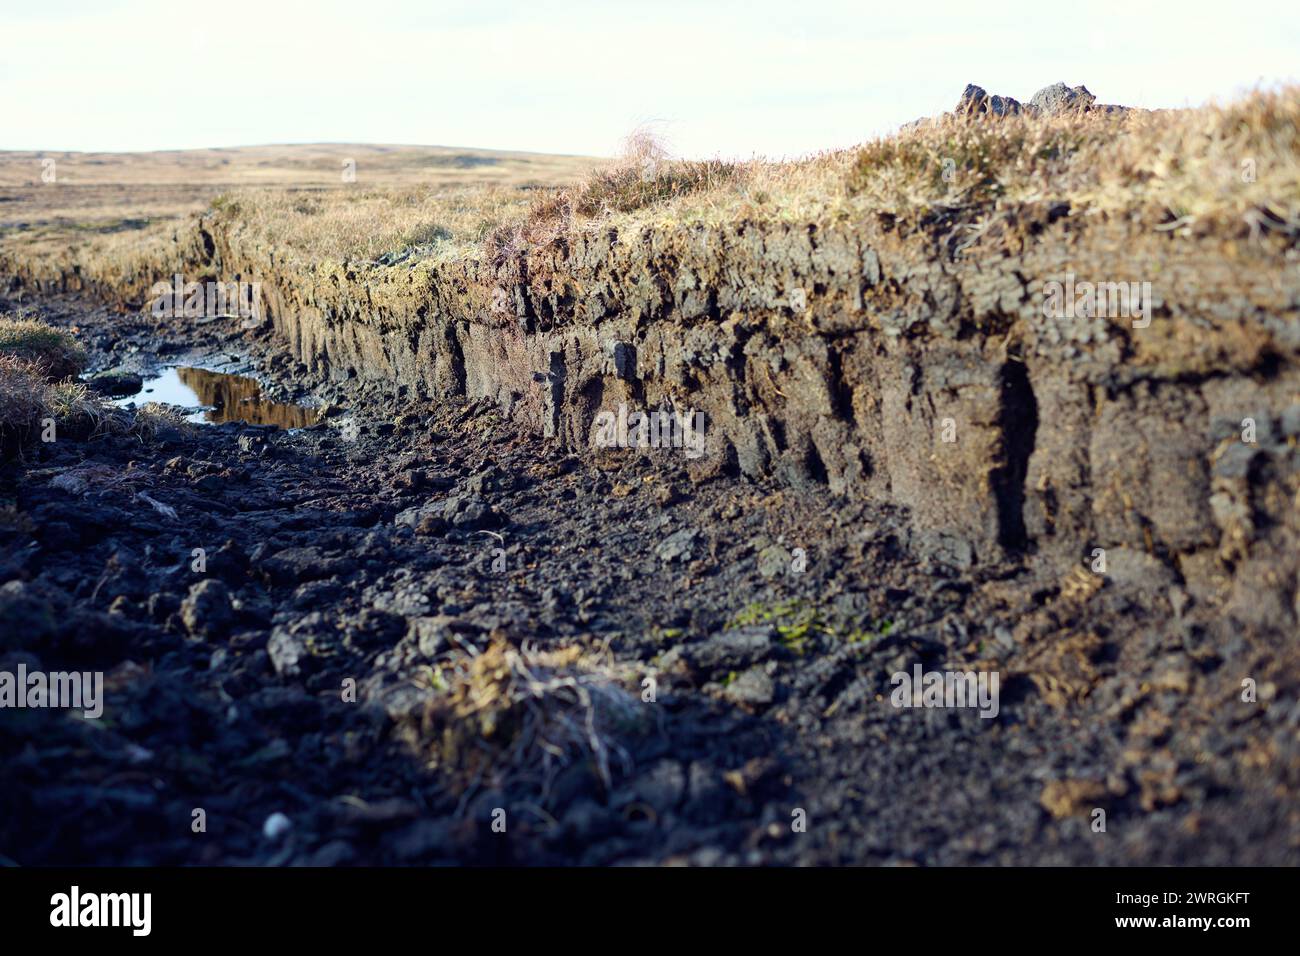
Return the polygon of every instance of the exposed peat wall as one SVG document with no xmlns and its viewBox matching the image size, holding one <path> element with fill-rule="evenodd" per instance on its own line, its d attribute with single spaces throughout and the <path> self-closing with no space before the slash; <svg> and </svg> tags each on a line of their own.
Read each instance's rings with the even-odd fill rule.
<svg viewBox="0 0 1300 956">
<path fill-rule="evenodd" d="M 1057 206 L 1021 212 L 983 229 L 943 222 L 918 227 L 887 217 L 828 226 L 753 223 L 578 233 L 495 264 L 472 260 L 387 267 L 316 262 L 264 246 L 221 213 L 210 214 L 177 236 L 175 260 L 108 278 L 0 262 L 18 283 L 44 290 L 85 289 L 135 307 L 148 303 L 150 285 L 179 270 L 188 279 L 260 282 L 265 315 L 296 357 L 321 376 L 368 378 L 421 392 L 489 399 L 547 436 L 579 449 L 591 447 L 598 411 L 696 408 L 705 414 L 707 454 L 696 464 L 895 503 L 909 511 L 914 550 L 963 566 L 1021 556 L 1065 570 L 1105 548 L 1109 573 L 1227 606 L 1242 621 L 1295 623 L 1300 449 L 1300 256 L 1286 241 L 1151 231 L 1124 220 L 1078 219 Z M 1132 316 L 1050 318 L 1044 311 L 1044 281 L 1149 283 L 1150 323 Z M 1251 419 L 1255 441 L 1242 438 Z"/>
</svg>

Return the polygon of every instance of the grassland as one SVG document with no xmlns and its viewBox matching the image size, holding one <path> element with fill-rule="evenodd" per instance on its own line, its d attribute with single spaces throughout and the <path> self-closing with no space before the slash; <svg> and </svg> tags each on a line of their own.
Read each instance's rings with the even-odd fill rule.
<svg viewBox="0 0 1300 956">
<path fill-rule="evenodd" d="M 936 217 L 959 218 L 975 235 L 1021 207 L 1068 204 L 1071 216 L 1121 216 L 1167 233 L 1295 234 L 1300 226 L 1300 88 L 1260 92 L 1229 105 L 1189 110 L 971 120 L 948 117 L 849 149 L 791 162 L 673 161 L 645 137 L 633 137 L 620 161 L 429 147 L 324 145 L 239 148 L 141 154 L 0 153 L 0 258 L 41 276 L 73 270 L 111 282 L 168 256 L 179 224 L 211 206 L 258 243 L 308 261 L 329 260 L 381 266 L 467 257 L 499 261 L 573 233 L 608 227 L 669 228 L 704 223 L 768 221 L 826 225 L 884 213 L 920 221 Z M 42 161 L 54 160 L 55 182 L 41 182 Z M 355 161 L 356 182 L 344 182 L 344 163 Z"/>
<path fill-rule="evenodd" d="M 1066 202 L 1074 215 L 1130 216 L 1167 231 L 1214 228 L 1300 230 L 1300 87 L 1257 93 L 1232 104 L 1185 110 L 1080 113 L 1041 118 L 1022 115 L 996 119 L 950 116 L 846 150 L 825 153 L 799 162 L 663 163 L 634 154 L 623 163 L 597 169 L 584 182 L 535 204 L 522 228 L 535 234 L 592 223 L 659 226 L 762 220 L 822 224 L 882 213 L 915 219 L 956 215 L 973 221 L 1019 206 Z"/>
<path fill-rule="evenodd" d="M 177 227 L 221 197 L 248 217 L 252 226 L 279 224 L 279 242 L 299 242 L 319 255 L 341 258 L 375 256 L 409 245 L 434 246 L 449 237 L 471 238 L 485 234 L 488 227 L 527 208 L 533 191 L 578 179 L 600 161 L 584 157 L 413 146 L 327 144 L 135 153 L 0 152 L 0 254 L 46 272 L 79 266 L 89 273 L 119 274 L 168 251 Z"/>
</svg>

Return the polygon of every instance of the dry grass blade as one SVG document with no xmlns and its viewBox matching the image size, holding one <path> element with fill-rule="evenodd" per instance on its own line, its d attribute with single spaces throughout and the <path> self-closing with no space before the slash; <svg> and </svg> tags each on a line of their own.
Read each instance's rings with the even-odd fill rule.
<svg viewBox="0 0 1300 956">
<path fill-rule="evenodd" d="M 484 778 L 528 778 L 548 782 L 557 770 L 576 760 L 590 760 L 603 785 L 610 786 L 615 768 L 628 762 L 627 750 L 618 742 L 621 734 L 642 732 L 647 725 L 643 709 L 626 687 L 627 676 L 615 671 L 605 656 L 574 647 L 543 651 L 526 645 L 518 649 L 499 637 L 476 656 L 459 651 L 443 668 L 450 671 L 448 692 L 433 703 L 426 717 L 426 731 L 437 737 L 440 760 L 463 781 Z"/>
</svg>

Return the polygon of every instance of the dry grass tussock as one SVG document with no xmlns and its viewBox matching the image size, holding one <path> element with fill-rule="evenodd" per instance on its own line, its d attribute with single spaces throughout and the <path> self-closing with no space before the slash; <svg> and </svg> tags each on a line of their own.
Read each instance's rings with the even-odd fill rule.
<svg viewBox="0 0 1300 956">
<path fill-rule="evenodd" d="M 439 760 L 464 786 L 476 781 L 531 780 L 543 791 L 558 770 L 576 761 L 588 761 L 607 787 L 614 771 L 625 767 L 629 757 L 618 740 L 626 735 L 645 732 L 650 725 L 649 711 L 627 687 L 636 685 L 634 676 L 617 671 L 608 654 L 573 646 L 545 651 L 529 646 L 516 647 L 499 637 L 480 652 L 470 647 L 457 652 L 441 666 L 434 682 L 444 689 L 425 715 L 425 734 L 433 739 Z"/>
<path fill-rule="evenodd" d="M 6 451 L 11 451 L 13 445 L 19 442 L 37 426 L 45 411 L 44 399 L 48 383 L 43 375 L 29 364 L 13 356 L 0 354 L 0 445 Z"/>
<path fill-rule="evenodd" d="M 0 459 L 9 457 L 37 432 L 43 421 L 52 417 L 57 423 L 76 425 L 87 411 L 98 404 L 88 396 L 85 386 L 70 380 L 84 368 L 86 357 L 84 350 L 66 333 L 34 319 L 19 317 L 0 317 Z"/>
<path fill-rule="evenodd" d="M 31 318 L 0 318 L 0 460 L 16 455 L 24 444 L 42 432 L 46 420 L 53 420 L 58 438 L 83 439 L 100 435 L 131 435 L 147 441 L 164 428 L 188 428 L 177 411 L 152 403 L 130 414 L 109 404 L 74 377 L 85 367 L 86 351 L 65 332 Z"/>
<path fill-rule="evenodd" d="M 0 460 L 7 460 L 20 452 L 23 446 L 42 432 L 49 420 L 54 421 L 56 437 L 78 439 L 109 432 L 126 433 L 131 430 L 131 421 L 121 412 L 106 405 L 83 385 L 73 381 L 50 382 L 38 367 L 12 355 L 0 354 Z"/>
<path fill-rule="evenodd" d="M 30 318 L 0 316 L 0 355 L 26 363 L 48 380 L 57 381 L 76 376 L 85 368 L 86 352 L 70 335 L 47 324 Z"/>
</svg>

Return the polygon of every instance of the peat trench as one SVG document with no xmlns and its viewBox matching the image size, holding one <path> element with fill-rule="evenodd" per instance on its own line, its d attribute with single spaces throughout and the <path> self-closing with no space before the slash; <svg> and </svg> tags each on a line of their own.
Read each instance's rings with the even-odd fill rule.
<svg viewBox="0 0 1300 956">
<path fill-rule="evenodd" d="M 1172 612 L 1160 577 L 1067 575 L 1032 555 L 1021 513 L 1029 453 L 1010 453 L 994 481 L 1002 559 L 985 564 L 952 563 L 919 542 L 902 506 L 698 464 L 676 448 L 577 452 L 505 418 L 497 401 L 432 400 L 373 380 L 316 381 L 268 337 L 118 314 L 75 296 L 47 296 L 38 305 L 47 322 L 77 327 L 96 368 L 163 375 L 153 388 L 184 385 L 218 414 L 189 410 L 204 425 L 163 427 L 149 440 L 109 435 L 39 444 L 4 472 L 0 492 L 17 510 L 0 532 L 0 669 L 102 671 L 104 710 L 97 720 L 46 708 L 0 712 L 0 862 L 169 864 L 688 863 L 1062 864 L 1285 863 L 1297 857 L 1295 708 L 1283 707 L 1261 643 L 1206 616 Z M 999 674 L 997 715 L 972 707 L 898 706 L 893 675 L 916 669 Z M 1020 365 L 1007 363 L 1001 429 L 1033 435 L 1040 414 Z M 1240 673 L 1260 676 L 1261 702 L 1234 704 Z M 253 374 L 260 390 L 215 373 Z"/>
</svg>

